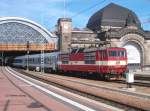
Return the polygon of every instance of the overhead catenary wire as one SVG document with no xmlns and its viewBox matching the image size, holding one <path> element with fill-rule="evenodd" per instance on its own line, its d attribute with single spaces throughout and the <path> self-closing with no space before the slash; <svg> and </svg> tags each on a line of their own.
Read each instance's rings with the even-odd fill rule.
<svg viewBox="0 0 150 111">
<path fill-rule="evenodd" d="M 76 15 L 71 16 L 71 18 L 77 17 L 77 16 L 90 10 L 101 4 L 105 2 L 107 0 L 102 0 L 104 1 L 101 1 L 87 8 L 82 10 L 75 14 Z"/>
<path fill-rule="evenodd" d="M 141 23 L 145 24 L 149 24 L 150 22 L 150 18 L 149 18 L 145 20 Z"/>
<path fill-rule="evenodd" d="M 93 5 L 92 5 L 89 7 L 82 10 L 81 10 L 69 18 L 75 19 L 74 18 L 82 14 L 83 13 L 85 13 L 90 10 L 103 3 L 107 1 L 108 0 L 104 0 L 102 1 L 98 0 L 98 2 Z M 66 17 L 66 7 L 68 7 L 69 3 L 66 4 L 66 0 L 64 0 L 64 10 L 63 17 Z M 150 23 L 149 19 L 148 19 L 143 22 L 145 24 Z M 150 13 L 146 14 L 143 16 L 150 16 Z M 55 26 L 53 26 L 49 29 L 51 29 L 55 28 Z"/>
<path fill-rule="evenodd" d="M 80 11 L 75 14 L 76 15 L 71 16 L 71 18 L 74 18 L 81 14 L 86 12 L 93 8 L 94 8 L 99 5 L 105 2 L 106 1 L 108 0 L 104 0 L 102 1 L 101 1 L 87 8 Z M 66 1 L 64 0 L 64 9 L 65 7 L 64 12 L 64 18 L 66 15 Z M 55 28 L 55 26 L 53 26 L 49 29 L 51 29 Z M 100 0 L 98 0 L 98 1 L 99 1 Z"/>
<path fill-rule="evenodd" d="M 74 18 L 81 14 L 86 12 L 90 10 L 103 3 L 108 0 L 104 0 L 99 2 L 98 2 L 91 6 L 76 13 L 75 15 L 71 16 L 71 18 Z M 66 17 L 66 9 L 67 5 L 66 4 L 66 0 L 64 0 L 64 17 Z M 49 29 L 51 29 L 55 28 L 55 26 L 53 26 Z M 99 1 L 100 0 L 98 0 L 98 1 Z"/>
</svg>

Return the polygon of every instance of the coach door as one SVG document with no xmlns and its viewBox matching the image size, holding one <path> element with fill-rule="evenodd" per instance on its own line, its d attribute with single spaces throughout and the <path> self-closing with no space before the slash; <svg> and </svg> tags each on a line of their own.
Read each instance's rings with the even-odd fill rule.
<svg viewBox="0 0 150 111">
<path fill-rule="evenodd" d="M 62 55 L 61 56 L 62 64 L 69 64 L 69 54 L 64 54 Z"/>
</svg>

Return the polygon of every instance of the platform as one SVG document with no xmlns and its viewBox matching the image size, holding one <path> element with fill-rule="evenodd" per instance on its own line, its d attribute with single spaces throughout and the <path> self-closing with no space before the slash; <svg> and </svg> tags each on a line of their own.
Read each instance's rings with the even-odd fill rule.
<svg viewBox="0 0 150 111">
<path fill-rule="evenodd" d="M 41 103 L 37 102 L 35 99 L 30 97 L 27 93 L 22 90 L 23 89 L 18 88 L 18 86 L 11 81 L 10 80 L 9 76 L 5 75 L 1 73 L 0 74 L 0 111 L 35 111 L 33 110 L 38 111 L 46 111 L 46 110 Z M 25 88 L 30 87 L 30 86 L 23 83 L 19 83 L 19 87 L 20 86 Z M 13 77 L 12 80 L 14 79 Z"/>
</svg>

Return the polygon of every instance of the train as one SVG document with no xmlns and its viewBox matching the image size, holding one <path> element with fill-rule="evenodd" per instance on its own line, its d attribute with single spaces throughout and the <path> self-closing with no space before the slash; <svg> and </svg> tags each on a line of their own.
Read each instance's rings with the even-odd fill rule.
<svg viewBox="0 0 150 111">
<path fill-rule="evenodd" d="M 49 71 L 52 72 L 65 72 L 86 74 L 92 74 L 93 76 L 97 75 L 101 77 L 102 78 L 109 80 L 112 78 L 121 78 L 127 70 L 127 64 L 128 66 L 127 59 L 127 53 L 125 48 L 115 47 L 108 47 L 104 48 L 96 48 L 86 49 L 84 48 L 74 49 L 68 52 L 60 52 L 60 51 L 49 53 L 45 53 L 44 56 L 43 64 L 40 63 L 42 62 L 41 60 L 42 54 L 35 54 L 27 56 L 28 55 L 16 57 L 13 62 L 13 66 L 23 68 L 27 68 L 27 64 L 30 69 L 35 69 L 33 70 L 40 71 L 42 68 L 42 64 L 44 68 L 44 69 Z"/>
</svg>

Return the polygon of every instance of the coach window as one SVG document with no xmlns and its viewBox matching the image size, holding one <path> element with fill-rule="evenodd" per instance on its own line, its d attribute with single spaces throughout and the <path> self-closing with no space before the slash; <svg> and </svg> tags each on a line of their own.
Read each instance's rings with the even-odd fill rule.
<svg viewBox="0 0 150 111">
<path fill-rule="evenodd" d="M 52 64 L 52 57 L 50 57 L 49 60 L 49 64 Z"/>
<path fill-rule="evenodd" d="M 46 60 L 46 64 L 49 64 L 49 58 L 47 56 Z"/>
<path fill-rule="evenodd" d="M 23 61 L 20 59 L 16 59 L 15 62 L 17 63 L 21 63 Z"/>
<path fill-rule="evenodd" d="M 35 64 L 39 63 L 38 62 L 38 58 L 35 58 Z"/>
<path fill-rule="evenodd" d="M 31 65 L 32 60 L 30 57 L 29 62 Z"/>
<path fill-rule="evenodd" d="M 47 58 L 44 58 L 44 63 L 47 64 L 48 60 L 47 62 Z"/>
<path fill-rule="evenodd" d="M 27 58 L 25 58 L 25 65 L 27 62 Z"/>
<path fill-rule="evenodd" d="M 32 60 L 32 63 L 34 63 L 34 57 Z"/>
<path fill-rule="evenodd" d="M 31 58 L 29 58 L 29 63 L 31 63 Z"/>
<path fill-rule="evenodd" d="M 47 62 L 49 65 L 50 61 L 50 57 L 47 57 Z"/>
<path fill-rule="evenodd" d="M 42 62 L 41 61 L 40 57 L 39 59 L 38 57 L 38 63 Z"/>
</svg>

